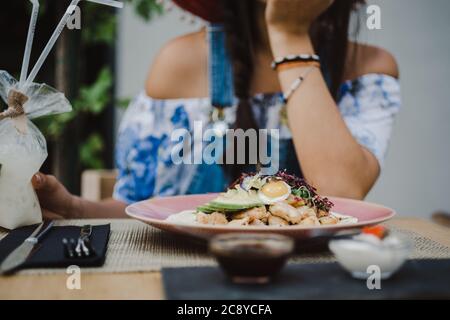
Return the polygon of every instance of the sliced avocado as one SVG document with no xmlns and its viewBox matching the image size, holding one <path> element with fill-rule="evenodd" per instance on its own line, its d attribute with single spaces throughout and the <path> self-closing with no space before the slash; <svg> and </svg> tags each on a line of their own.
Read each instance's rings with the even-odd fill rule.
<svg viewBox="0 0 450 320">
<path fill-rule="evenodd" d="M 224 212 L 222 211 L 232 212 L 241 211 L 247 208 L 243 208 L 239 206 L 230 206 L 213 203 L 212 202 L 208 204 L 208 207 L 217 210 L 215 211 L 219 211 Z"/>
<path fill-rule="evenodd" d="M 255 192 L 246 192 L 241 190 L 237 191 L 233 190 L 221 195 L 210 202 L 209 204 L 213 206 L 225 209 L 234 210 L 242 210 L 264 205 L 261 200 Z"/>
<path fill-rule="evenodd" d="M 233 213 L 252 208 L 262 206 L 264 205 L 258 196 L 256 192 L 252 191 L 249 192 L 241 189 L 231 189 L 224 193 L 223 193 L 216 198 L 210 202 L 204 205 L 199 207 L 198 210 L 207 213 L 211 213 L 217 211 L 227 213 Z"/>
<path fill-rule="evenodd" d="M 226 213 L 228 212 L 232 213 L 237 212 L 243 210 L 240 208 L 225 208 L 222 206 L 217 206 L 213 204 L 209 203 L 208 204 L 201 206 L 197 207 L 197 210 L 206 213 L 218 212 L 222 212 Z"/>
<path fill-rule="evenodd" d="M 215 208 L 219 210 L 234 211 L 239 211 L 256 207 L 263 205 L 260 203 L 249 203 L 245 204 L 233 203 L 221 202 L 215 201 L 213 201 L 209 203 L 209 207 Z"/>
<path fill-rule="evenodd" d="M 197 207 L 197 211 L 209 214 L 215 212 L 216 210 L 211 208 L 207 205 L 205 205 Z"/>
</svg>

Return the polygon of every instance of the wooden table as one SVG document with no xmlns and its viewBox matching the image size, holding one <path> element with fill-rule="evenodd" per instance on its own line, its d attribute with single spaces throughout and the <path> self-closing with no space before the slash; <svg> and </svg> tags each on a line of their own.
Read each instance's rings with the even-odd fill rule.
<svg viewBox="0 0 450 320">
<path fill-rule="evenodd" d="M 66 283 L 68 275 L 63 274 L 43 275 L 19 275 L 7 277 L 0 277 L 0 299 L 55 299 L 59 300 L 70 299 L 164 299 L 164 293 L 160 272 L 150 272 L 148 273 L 120 273 L 112 274 L 108 273 L 82 274 L 81 281 L 81 290 L 67 290 Z M 450 229 L 446 228 L 425 220 L 414 218 L 398 218 L 389 222 L 388 225 L 397 227 L 415 232 L 444 245 L 450 247 Z"/>
</svg>

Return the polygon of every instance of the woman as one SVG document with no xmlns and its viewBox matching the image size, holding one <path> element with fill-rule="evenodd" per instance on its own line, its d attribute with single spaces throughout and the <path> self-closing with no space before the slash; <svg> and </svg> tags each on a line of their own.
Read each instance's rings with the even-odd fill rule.
<svg viewBox="0 0 450 320">
<path fill-rule="evenodd" d="M 221 191 L 239 170 L 222 165 L 175 165 L 169 158 L 174 145 L 170 138 L 170 133 L 179 128 L 191 130 L 193 121 L 201 121 L 205 128 L 214 126 L 210 116 L 216 112 L 223 116 L 222 120 L 237 128 L 280 128 L 280 166 L 303 176 L 319 189 L 319 193 L 358 199 L 363 199 L 378 178 L 389 140 L 394 117 L 400 106 L 397 64 L 392 56 L 382 49 L 350 43 L 347 39 L 350 13 L 363 0 L 221 0 L 176 1 L 180 5 L 194 13 L 213 22 L 220 22 L 205 30 L 175 39 L 162 50 L 151 69 L 146 86 L 146 92 L 137 97 L 128 110 L 121 126 L 117 149 L 117 161 L 119 175 L 114 194 L 114 199 L 99 203 L 90 202 L 69 194 L 54 177 L 38 174 L 33 179 L 41 204 L 47 214 L 55 214 L 68 218 L 88 218 L 123 217 L 126 204 L 154 196 Z M 309 55 L 307 60 L 284 61 L 272 69 L 270 64 L 274 58 L 292 55 Z M 320 55 L 320 69 L 318 63 L 313 54 Z M 296 81 L 301 74 L 303 81 Z"/>
</svg>

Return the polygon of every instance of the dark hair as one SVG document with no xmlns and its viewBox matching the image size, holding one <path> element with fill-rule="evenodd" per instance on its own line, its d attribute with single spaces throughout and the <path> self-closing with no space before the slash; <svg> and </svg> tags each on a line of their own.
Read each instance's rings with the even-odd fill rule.
<svg viewBox="0 0 450 320">
<path fill-rule="evenodd" d="M 235 126 L 244 130 L 257 127 L 250 105 L 250 89 L 254 68 L 254 52 L 260 38 L 256 18 L 256 0 L 222 0 L 224 25 L 227 36 L 227 46 L 233 64 L 235 93 L 239 101 Z M 348 48 L 348 36 L 351 12 L 359 4 L 364 3 L 364 0 L 336 0 L 314 23 L 311 28 L 312 41 L 316 51 L 321 55 L 322 65 L 326 71 L 326 75 L 329 80 L 330 90 L 333 97 L 337 98 L 340 85 L 343 79 Z M 234 165 L 231 170 L 231 174 L 234 178 L 239 175 L 243 168 L 242 166 Z"/>
</svg>

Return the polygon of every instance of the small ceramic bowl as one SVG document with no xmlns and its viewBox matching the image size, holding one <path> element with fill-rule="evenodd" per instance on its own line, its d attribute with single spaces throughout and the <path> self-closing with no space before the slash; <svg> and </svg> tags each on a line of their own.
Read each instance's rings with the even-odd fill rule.
<svg viewBox="0 0 450 320">
<path fill-rule="evenodd" d="M 412 242 L 408 238 L 395 235 L 390 235 L 382 240 L 372 235 L 361 234 L 350 239 L 334 240 L 329 242 L 329 247 L 336 257 L 339 264 L 350 273 L 354 277 L 360 279 L 366 279 L 371 275 L 374 270 L 372 266 L 379 268 L 381 279 L 386 279 L 390 277 L 399 270 L 411 253 L 413 246 Z"/>
<path fill-rule="evenodd" d="M 216 258 L 221 267 L 233 282 L 238 283 L 266 283 L 283 268 L 294 249 L 294 241 L 290 238 L 285 236 L 274 234 L 254 234 L 231 233 L 220 235 L 212 239 L 210 243 L 210 251 Z"/>
</svg>

